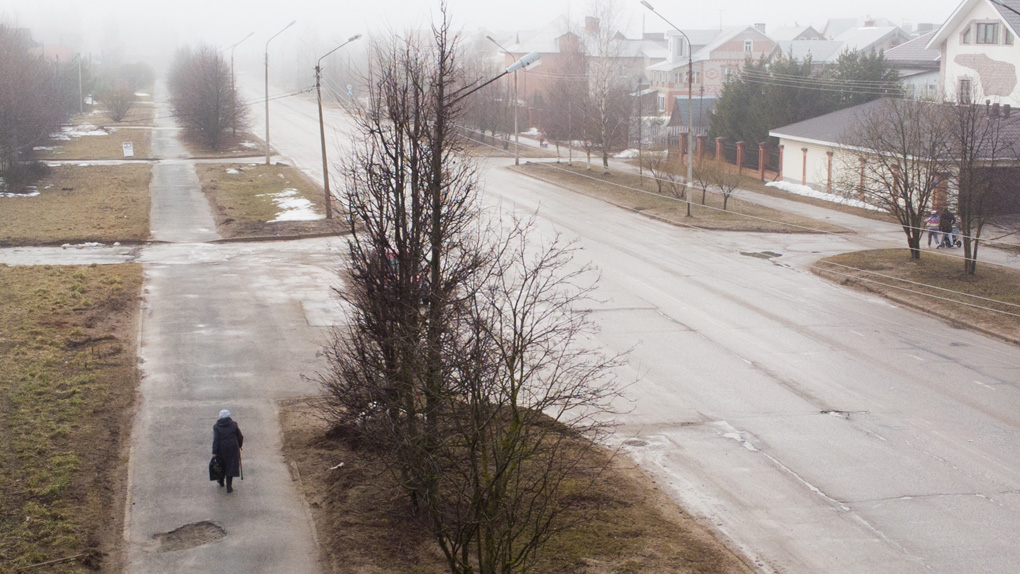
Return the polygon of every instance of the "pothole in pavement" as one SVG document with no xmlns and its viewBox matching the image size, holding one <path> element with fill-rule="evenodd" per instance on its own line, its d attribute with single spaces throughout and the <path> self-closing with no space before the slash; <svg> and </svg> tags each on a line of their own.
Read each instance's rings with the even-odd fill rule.
<svg viewBox="0 0 1020 574">
<path fill-rule="evenodd" d="M 783 254 L 769 251 L 762 251 L 760 252 L 740 252 L 741 255 L 751 257 L 768 260 L 769 259 L 780 257 Z"/>
<path fill-rule="evenodd" d="M 159 544 L 157 551 L 163 552 L 188 549 L 203 545 L 225 537 L 227 532 L 218 525 L 208 520 L 196 523 L 188 524 L 169 532 L 156 534 L 152 537 Z"/>
</svg>

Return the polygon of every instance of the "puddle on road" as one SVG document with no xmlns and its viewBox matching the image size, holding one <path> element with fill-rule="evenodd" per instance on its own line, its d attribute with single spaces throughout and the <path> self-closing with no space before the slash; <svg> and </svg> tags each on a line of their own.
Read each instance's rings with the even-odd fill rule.
<svg viewBox="0 0 1020 574">
<path fill-rule="evenodd" d="M 769 251 L 763 251 L 761 252 L 740 252 L 741 255 L 751 257 L 768 260 L 774 258 L 781 257 L 783 254 Z"/>
</svg>

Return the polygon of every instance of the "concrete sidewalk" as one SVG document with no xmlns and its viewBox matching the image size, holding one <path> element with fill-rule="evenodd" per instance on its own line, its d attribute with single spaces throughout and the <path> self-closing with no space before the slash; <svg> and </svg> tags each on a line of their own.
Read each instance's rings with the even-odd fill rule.
<svg viewBox="0 0 1020 574">
<path fill-rule="evenodd" d="M 318 369 L 317 351 L 323 340 L 322 327 L 337 319 L 328 316 L 328 289 L 333 259 L 327 239 L 301 243 L 300 249 L 269 243 L 254 245 L 205 243 L 218 238 L 209 206 L 200 190 L 193 163 L 168 130 L 156 130 L 153 150 L 162 161 L 155 165 L 151 189 L 153 238 L 169 243 L 147 247 L 139 257 L 144 266 L 144 301 L 140 329 L 141 386 L 131 440 L 125 527 L 125 572 L 136 574 L 214 572 L 218 574 L 267 572 L 320 573 L 313 523 L 282 456 L 277 400 L 316 393 L 317 385 L 302 378 Z M 211 454 L 212 426 L 220 409 L 229 408 L 245 436 L 244 481 L 235 480 L 235 493 L 229 494 L 208 479 L 207 464 Z M 169 115 L 161 102 L 159 116 Z"/>
</svg>

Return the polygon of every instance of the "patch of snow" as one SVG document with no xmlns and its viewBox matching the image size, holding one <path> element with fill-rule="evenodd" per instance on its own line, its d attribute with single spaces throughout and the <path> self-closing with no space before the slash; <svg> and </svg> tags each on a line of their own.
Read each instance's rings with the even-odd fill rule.
<svg viewBox="0 0 1020 574">
<path fill-rule="evenodd" d="M 136 92 L 133 94 L 137 97 L 149 97 L 151 94 L 144 92 Z"/>
<path fill-rule="evenodd" d="M 227 174 L 235 175 L 240 173 L 240 171 L 236 169 L 232 168 L 228 169 L 226 171 Z"/>
<path fill-rule="evenodd" d="M 269 222 L 294 221 L 307 221 L 324 219 L 323 215 L 315 213 L 314 209 L 314 204 L 309 200 L 298 196 L 298 191 L 294 188 L 287 188 L 278 193 L 266 194 L 260 194 L 260 197 L 268 195 L 281 211 L 274 220 Z"/>
<path fill-rule="evenodd" d="M 60 133 L 51 134 L 52 139 L 63 141 L 67 141 L 73 138 L 88 136 L 107 136 L 117 130 L 110 128 L 100 128 L 91 124 L 86 123 L 75 126 L 62 126 Z"/>
<path fill-rule="evenodd" d="M 96 242 L 85 242 L 87 243 L 75 244 L 64 244 L 60 247 L 63 249 L 73 248 L 78 249 L 88 248 L 95 247 L 102 247 L 103 244 Z"/>
<path fill-rule="evenodd" d="M 626 149 L 614 155 L 613 157 L 619 159 L 630 159 L 637 158 L 639 154 L 637 149 Z"/>
<path fill-rule="evenodd" d="M 36 189 L 27 193 L 18 193 L 0 192 L 0 198 L 17 197 L 32 197 L 39 196 L 40 192 Z"/>
<path fill-rule="evenodd" d="M 781 181 L 767 183 L 766 186 L 773 187 L 791 193 L 798 195 L 820 199 L 834 203 L 876 211 L 880 211 L 883 209 L 859 200 L 847 198 L 839 195 L 822 192 L 808 186 Z"/>
<path fill-rule="evenodd" d="M 53 146 L 36 146 L 32 148 L 35 151 L 51 151 L 55 149 Z"/>
<path fill-rule="evenodd" d="M 240 144 L 240 146 L 245 148 L 252 149 L 259 147 L 257 143 L 245 141 Z"/>
<path fill-rule="evenodd" d="M 539 129 L 533 127 L 527 130 L 528 131 L 521 132 L 521 135 L 532 136 L 539 136 L 540 134 Z"/>
</svg>

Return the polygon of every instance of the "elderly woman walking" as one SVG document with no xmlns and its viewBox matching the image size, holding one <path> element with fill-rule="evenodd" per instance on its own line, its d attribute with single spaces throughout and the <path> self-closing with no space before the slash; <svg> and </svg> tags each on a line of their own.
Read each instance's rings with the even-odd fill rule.
<svg viewBox="0 0 1020 574">
<path fill-rule="evenodd" d="M 233 492 L 232 479 L 240 475 L 241 460 L 240 455 L 243 445 L 243 436 L 236 422 L 231 419 L 229 410 L 220 410 L 219 418 L 213 427 L 213 436 L 212 455 L 217 457 L 225 478 L 226 492 L 229 493 Z M 218 483 L 220 487 L 224 487 L 224 478 L 219 478 Z"/>
</svg>

